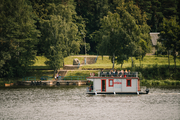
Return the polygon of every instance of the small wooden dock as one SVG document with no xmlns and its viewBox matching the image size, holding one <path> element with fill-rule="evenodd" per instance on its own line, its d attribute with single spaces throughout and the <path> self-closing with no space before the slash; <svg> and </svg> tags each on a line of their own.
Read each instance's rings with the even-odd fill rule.
<svg viewBox="0 0 180 120">
<path fill-rule="evenodd" d="M 87 85 L 88 83 L 88 81 L 86 80 L 40 80 L 38 81 L 18 81 L 17 84 L 20 85 L 33 85 L 31 86 L 36 85 Z"/>
</svg>

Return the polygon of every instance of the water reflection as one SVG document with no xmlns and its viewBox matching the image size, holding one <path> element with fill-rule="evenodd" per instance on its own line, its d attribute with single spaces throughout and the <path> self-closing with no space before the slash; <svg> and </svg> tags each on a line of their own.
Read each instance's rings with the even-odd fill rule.
<svg viewBox="0 0 180 120">
<path fill-rule="evenodd" d="M 163 88 L 155 87 L 149 88 L 150 92 L 148 95 L 86 95 L 86 86 L 55 86 L 51 87 L 47 86 L 39 86 L 27 87 L 19 86 L 21 87 L 0 88 L 0 113 L 1 119 L 21 119 L 19 120 L 28 119 L 41 119 L 45 120 L 56 119 L 66 120 L 77 119 L 112 119 L 110 120 L 124 119 L 180 119 L 179 112 L 180 114 L 180 88 Z"/>
</svg>

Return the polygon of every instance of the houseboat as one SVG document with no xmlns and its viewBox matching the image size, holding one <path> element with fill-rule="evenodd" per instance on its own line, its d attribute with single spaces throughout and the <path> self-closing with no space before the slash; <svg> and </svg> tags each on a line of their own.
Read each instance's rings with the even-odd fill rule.
<svg viewBox="0 0 180 120">
<path fill-rule="evenodd" d="M 100 75 L 98 72 L 98 76 L 95 76 L 87 77 L 87 80 L 92 81 L 93 81 L 93 85 L 92 85 L 89 87 L 87 87 L 87 94 L 96 94 L 94 95 L 101 94 L 148 94 L 149 90 L 147 88 L 145 91 L 141 91 L 140 86 L 140 81 L 138 77 L 138 72 L 133 72 L 135 73 L 124 76 L 115 75 L 113 76 L 111 75 L 110 77 L 109 75 L 105 73 L 106 74 Z"/>
</svg>

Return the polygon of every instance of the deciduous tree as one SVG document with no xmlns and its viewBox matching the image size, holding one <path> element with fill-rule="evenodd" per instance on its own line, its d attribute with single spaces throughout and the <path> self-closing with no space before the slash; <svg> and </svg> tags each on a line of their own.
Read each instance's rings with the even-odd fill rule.
<svg viewBox="0 0 180 120">
<path fill-rule="evenodd" d="M 165 18 L 163 19 L 163 23 L 161 29 L 159 41 L 163 43 L 167 50 L 172 50 L 173 52 L 173 56 L 175 67 L 175 71 L 176 69 L 176 62 L 177 52 L 179 51 L 180 47 L 180 26 L 178 22 L 177 22 L 175 17 L 173 18 L 172 18 L 169 20 Z"/>
<path fill-rule="evenodd" d="M 17 76 L 23 76 L 26 72 L 28 67 L 34 63 L 33 60 L 35 60 L 36 54 L 35 46 L 38 41 L 38 37 L 40 36 L 40 32 L 36 29 L 35 22 L 35 17 L 32 11 L 32 7 L 24 0 L 1 0 L 0 3 L 0 51 L 2 54 L 0 59 L 3 64 L 3 67 L 1 67 L 1 71 L 3 71 L 0 76 L 6 76 L 10 77 Z"/>
<path fill-rule="evenodd" d="M 67 1 L 66 5 L 62 4 L 55 4 L 53 3 L 48 6 L 49 15 L 47 16 L 46 20 L 43 20 L 41 25 L 42 33 L 42 38 L 44 41 L 46 47 L 45 56 L 49 59 L 45 62 L 54 70 L 54 76 L 56 72 L 60 67 L 63 63 L 64 59 L 64 57 L 68 56 L 72 53 L 79 53 L 81 44 L 83 39 L 81 32 L 84 32 L 85 34 L 85 27 L 81 18 L 78 18 L 76 15 L 75 9 L 73 5 L 74 4 L 69 4 Z M 79 20 L 77 23 L 76 20 Z"/>
</svg>

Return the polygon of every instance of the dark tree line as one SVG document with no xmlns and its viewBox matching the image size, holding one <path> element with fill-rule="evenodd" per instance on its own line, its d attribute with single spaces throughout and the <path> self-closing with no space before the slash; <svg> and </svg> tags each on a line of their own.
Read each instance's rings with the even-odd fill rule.
<svg viewBox="0 0 180 120">
<path fill-rule="evenodd" d="M 63 63 L 64 57 L 74 54 L 85 54 L 84 45 L 85 47 L 84 37 L 86 41 L 86 50 L 90 54 L 109 54 L 101 51 L 104 49 L 101 45 L 105 44 L 104 40 L 110 41 L 109 47 L 116 46 L 115 43 L 124 42 L 125 44 L 120 46 L 119 51 L 114 52 L 119 62 L 123 64 L 122 60 L 126 59 L 130 56 L 134 56 L 138 59 L 142 59 L 146 52 L 148 52 L 150 48 L 150 39 L 148 33 L 150 32 L 158 32 L 162 31 L 161 23 L 163 25 L 163 19 L 170 19 L 175 18 L 178 24 L 180 20 L 180 1 L 176 0 L 1 0 L 0 3 L 0 77 L 6 77 L 21 76 L 25 75 L 29 66 L 33 65 L 37 55 L 44 55 L 49 59 L 45 62 L 56 72 Z M 134 48 L 133 52 L 128 52 L 120 54 L 124 49 L 125 45 L 129 48 Z M 117 41 L 120 37 L 122 41 Z M 113 56 L 113 53 L 108 55 Z M 107 20 L 113 20 L 110 22 Z M 115 23 L 119 21 L 119 24 Z"/>
<path fill-rule="evenodd" d="M 97 54 L 96 45 L 98 44 L 92 38 L 91 40 L 90 34 L 99 29 L 100 27 L 100 19 L 107 15 L 109 11 L 113 13 L 115 12 L 117 6 L 118 6 L 117 2 L 119 2 L 123 1 L 126 3 L 133 1 L 131 0 L 85 0 L 75 0 L 76 2 L 76 8 L 77 14 L 83 17 L 86 23 L 87 36 L 86 38 L 88 43 L 90 43 L 91 48 L 90 52 L 93 53 Z M 134 4 L 135 5 L 139 7 L 141 11 L 141 14 L 145 14 L 147 18 L 147 23 L 150 27 L 151 28 L 150 31 L 153 32 L 160 32 L 160 24 L 163 23 L 163 18 L 165 18 L 169 19 L 172 17 L 176 17 L 178 22 L 180 22 L 180 1 L 178 0 L 133 0 Z"/>
</svg>

